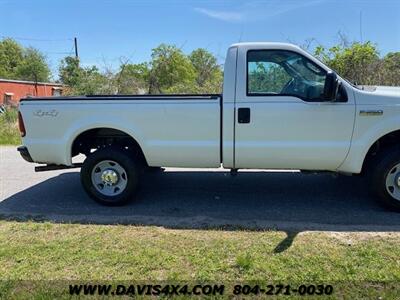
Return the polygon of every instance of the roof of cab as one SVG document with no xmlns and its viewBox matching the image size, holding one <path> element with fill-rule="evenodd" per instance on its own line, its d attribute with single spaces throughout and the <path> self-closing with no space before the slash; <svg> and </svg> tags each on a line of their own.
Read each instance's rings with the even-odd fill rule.
<svg viewBox="0 0 400 300">
<path fill-rule="evenodd" d="M 277 48 L 290 50 L 297 49 L 302 49 L 298 46 L 290 43 L 272 42 L 243 42 L 239 43 L 235 43 L 230 46 L 231 47 L 244 47 L 248 48 L 252 47 L 256 48 L 260 48 L 264 47 L 269 48 Z"/>
</svg>

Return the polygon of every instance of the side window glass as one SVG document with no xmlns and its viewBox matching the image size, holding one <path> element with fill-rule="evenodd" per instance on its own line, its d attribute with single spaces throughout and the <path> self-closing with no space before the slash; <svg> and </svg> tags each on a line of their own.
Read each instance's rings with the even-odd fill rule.
<svg viewBox="0 0 400 300">
<path fill-rule="evenodd" d="M 269 62 L 259 61 L 257 62 L 249 62 L 248 67 L 248 78 L 249 92 L 256 94 L 279 94 L 285 86 L 292 78 L 285 70 L 282 66 L 274 62 Z"/>
<path fill-rule="evenodd" d="M 322 97 L 326 75 L 326 71 L 321 68 L 311 61 L 301 55 L 291 51 L 277 50 L 252 50 L 247 52 L 247 96 L 259 96 L 280 95 L 293 96 L 298 97 L 306 101 L 320 101 Z"/>
</svg>

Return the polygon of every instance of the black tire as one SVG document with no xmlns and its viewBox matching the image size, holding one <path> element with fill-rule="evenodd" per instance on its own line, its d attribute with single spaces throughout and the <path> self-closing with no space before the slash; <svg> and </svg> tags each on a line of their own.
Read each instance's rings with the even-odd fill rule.
<svg viewBox="0 0 400 300">
<path fill-rule="evenodd" d="M 370 182 L 370 187 L 373 193 L 379 201 L 384 206 L 393 210 L 400 211 L 400 200 L 395 198 L 393 192 L 390 190 L 396 189 L 400 189 L 400 187 L 395 185 L 393 182 L 393 189 L 391 187 L 387 187 L 386 182 L 387 177 L 396 165 L 400 164 L 400 148 L 396 147 L 393 147 L 378 154 L 371 163 L 366 171 L 371 174 L 369 175 Z M 396 175 L 398 171 L 400 177 L 400 168 L 397 168 Z"/>
<path fill-rule="evenodd" d="M 88 195 L 97 202 L 103 205 L 110 206 L 120 206 L 125 204 L 133 199 L 138 186 L 139 164 L 131 153 L 127 150 L 112 147 L 108 147 L 96 151 L 88 156 L 84 162 L 81 171 L 81 182 Z M 120 172 L 124 178 L 125 182 L 124 189 L 116 195 L 105 195 L 99 191 L 92 179 L 92 173 L 97 165 L 108 161 L 113 161 L 120 165 L 126 173 Z"/>
</svg>

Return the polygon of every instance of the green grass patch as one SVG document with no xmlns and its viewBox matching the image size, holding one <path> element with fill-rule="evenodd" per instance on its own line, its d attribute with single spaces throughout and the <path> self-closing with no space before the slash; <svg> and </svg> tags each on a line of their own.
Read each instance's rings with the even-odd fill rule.
<svg viewBox="0 0 400 300">
<path fill-rule="evenodd" d="M 265 285 L 270 282 L 289 284 L 331 284 L 338 289 L 336 295 L 353 295 L 352 299 L 367 296 L 399 296 L 400 266 L 400 233 L 384 234 L 352 233 L 340 234 L 316 232 L 307 232 L 296 235 L 289 235 L 294 240 L 285 248 L 279 247 L 289 236 L 284 232 L 278 231 L 256 232 L 252 231 L 196 230 L 181 230 L 156 227 L 64 224 L 0 221 L 0 280 L 74 280 L 88 282 L 104 281 L 151 282 L 209 282 L 221 284 L 240 282 L 257 282 Z M 15 285 L 7 286 L 4 282 L 0 290 L 10 292 Z M 389 284 L 388 290 L 383 289 Z"/>
<path fill-rule="evenodd" d="M 21 139 L 18 127 L 17 118 L 18 111 L 14 108 L 7 108 L 5 112 L 4 113 L 0 113 L 0 145 L 17 145 L 21 144 Z"/>
</svg>

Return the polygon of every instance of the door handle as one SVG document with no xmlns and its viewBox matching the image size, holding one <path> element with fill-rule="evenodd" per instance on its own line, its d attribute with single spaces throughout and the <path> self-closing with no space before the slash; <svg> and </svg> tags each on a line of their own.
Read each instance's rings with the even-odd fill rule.
<svg viewBox="0 0 400 300">
<path fill-rule="evenodd" d="M 240 124 L 246 123 L 250 123 L 250 108 L 238 108 L 238 123 L 242 123 Z"/>
</svg>

